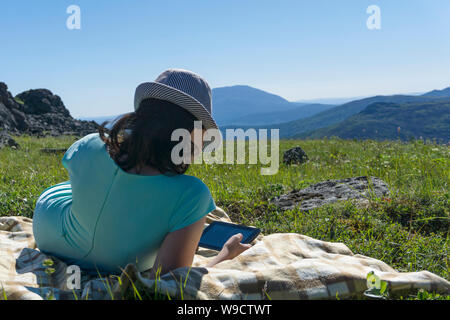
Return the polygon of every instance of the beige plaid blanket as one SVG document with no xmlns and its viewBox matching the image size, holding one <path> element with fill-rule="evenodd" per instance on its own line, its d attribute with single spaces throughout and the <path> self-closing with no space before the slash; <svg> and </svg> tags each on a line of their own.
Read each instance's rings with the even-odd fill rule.
<svg viewBox="0 0 450 320">
<path fill-rule="evenodd" d="M 320 241 L 303 235 L 292 233 L 261 235 L 254 241 L 253 247 L 234 259 L 222 262 L 211 268 L 201 267 L 217 252 L 200 248 L 196 253 L 192 268 L 180 268 L 161 276 L 157 281 L 146 278 L 146 273 L 139 273 L 133 265 L 128 265 L 120 277 L 116 276 L 103 277 L 81 274 L 80 287 L 71 288 L 68 283 L 75 284 L 66 264 L 37 250 L 32 233 L 32 220 L 24 217 L 0 217 L 0 299 L 119 299 L 127 294 L 133 297 L 135 292 L 155 292 L 178 299 L 341 299 L 362 297 L 367 288 L 366 277 L 370 271 L 374 271 L 376 275 L 387 282 L 390 294 L 414 292 L 421 288 L 442 293 L 450 293 L 450 283 L 441 277 L 426 271 L 408 273 L 400 273 L 381 261 L 353 253 L 343 244 Z M 208 215 L 207 224 L 214 220 L 231 221 L 222 209 L 217 209 Z M 50 258 L 54 261 L 51 273 L 45 263 Z"/>
</svg>

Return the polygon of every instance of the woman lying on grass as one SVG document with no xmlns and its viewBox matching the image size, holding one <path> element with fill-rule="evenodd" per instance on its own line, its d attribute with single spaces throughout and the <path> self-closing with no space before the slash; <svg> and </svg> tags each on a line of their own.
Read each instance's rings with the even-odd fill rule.
<svg viewBox="0 0 450 320">
<path fill-rule="evenodd" d="M 44 252 L 57 257 L 69 264 L 76 264 L 88 271 L 106 273 L 117 273 L 129 263 L 135 263 L 140 271 L 152 269 L 152 276 L 159 267 L 162 274 L 177 268 L 191 265 L 203 230 L 207 214 L 216 208 L 207 186 L 198 178 L 184 174 L 190 165 L 184 163 L 177 165 L 171 159 L 172 149 L 179 141 L 171 141 L 172 132 L 176 129 L 186 129 L 194 136 L 194 120 L 202 121 L 203 131 L 217 127 L 211 116 L 211 90 L 208 84 L 196 74 L 183 70 L 170 69 L 164 72 L 153 82 L 140 84 L 135 92 L 135 112 L 126 114 L 114 123 L 111 130 L 107 130 L 104 123 L 99 129 L 99 133 L 90 134 L 74 143 L 65 153 L 62 162 L 69 173 L 70 180 L 46 189 L 37 200 L 33 218 L 33 231 L 38 248 Z M 210 267 L 224 260 L 231 259 L 248 249 L 250 245 L 240 243 L 243 235 L 235 235 L 228 240 L 221 251 L 206 267 Z M 196 148 L 204 146 L 193 144 L 191 158 Z"/>
</svg>

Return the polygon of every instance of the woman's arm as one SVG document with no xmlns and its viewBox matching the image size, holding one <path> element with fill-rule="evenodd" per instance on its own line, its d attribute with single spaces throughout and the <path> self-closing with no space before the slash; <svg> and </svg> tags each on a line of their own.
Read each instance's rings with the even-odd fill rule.
<svg viewBox="0 0 450 320">
<path fill-rule="evenodd" d="M 191 266 L 196 250 L 204 228 L 206 217 L 205 217 L 184 228 L 169 233 L 164 240 L 158 252 L 158 254 L 153 267 L 151 270 L 150 278 L 155 278 L 159 268 L 160 268 L 159 273 L 161 275 L 180 267 L 186 267 Z M 211 259 L 211 261 L 204 267 L 211 267 L 222 261 L 234 258 L 241 253 L 252 246 L 249 244 L 241 244 L 242 234 L 238 234 L 233 236 L 227 241 L 218 255 Z"/>
</svg>

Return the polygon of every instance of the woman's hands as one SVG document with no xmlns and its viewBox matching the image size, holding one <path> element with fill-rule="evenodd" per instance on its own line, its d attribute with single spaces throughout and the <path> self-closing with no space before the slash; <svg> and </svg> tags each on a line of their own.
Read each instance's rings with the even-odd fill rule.
<svg viewBox="0 0 450 320">
<path fill-rule="evenodd" d="M 234 235 L 227 240 L 219 254 L 223 256 L 224 260 L 230 260 L 237 256 L 251 247 L 251 244 L 244 244 L 240 243 L 242 240 L 243 236 L 241 233 L 237 233 L 239 234 Z"/>
<path fill-rule="evenodd" d="M 226 260 L 230 260 L 237 256 L 248 249 L 253 245 L 249 244 L 243 244 L 241 243 L 243 236 L 240 232 L 239 234 L 234 235 L 227 240 L 219 254 L 212 259 L 205 267 L 212 267 L 218 263 Z"/>
</svg>

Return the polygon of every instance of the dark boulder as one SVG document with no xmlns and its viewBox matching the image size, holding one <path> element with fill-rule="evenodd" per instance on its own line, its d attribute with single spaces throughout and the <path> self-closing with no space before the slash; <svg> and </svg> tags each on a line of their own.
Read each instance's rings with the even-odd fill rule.
<svg viewBox="0 0 450 320">
<path fill-rule="evenodd" d="M 56 113 L 61 114 L 65 116 L 70 116 L 69 112 L 64 105 L 64 104 L 59 96 L 55 95 L 50 91 L 46 89 L 35 89 L 26 91 L 16 96 L 16 98 L 20 99 L 24 104 L 24 112 L 28 114 L 40 115 L 50 113 Z"/>
<path fill-rule="evenodd" d="M 304 163 L 308 160 L 308 156 L 307 155 L 302 148 L 298 146 L 290 149 L 284 152 L 283 157 L 283 162 L 288 165 L 293 164 L 300 164 Z"/>
<path fill-rule="evenodd" d="M 375 177 L 370 177 L 370 184 L 367 176 L 362 176 L 336 180 L 329 180 L 315 184 L 304 189 L 291 191 L 291 192 L 272 199 L 270 202 L 284 210 L 294 209 L 296 206 L 301 210 L 307 211 L 328 204 L 343 200 L 355 199 L 359 202 L 366 202 L 372 193 L 378 197 L 386 196 L 389 192 L 388 186 L 380 179 Z"/>
</svg>

